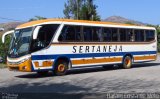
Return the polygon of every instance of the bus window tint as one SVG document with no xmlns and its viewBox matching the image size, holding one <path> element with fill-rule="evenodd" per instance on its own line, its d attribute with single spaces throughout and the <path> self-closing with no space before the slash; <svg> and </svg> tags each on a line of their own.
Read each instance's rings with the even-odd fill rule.
<svg viewBox="0 0 160 99">
<path fill-rule="evenodd" d="M 109 28 L 104 28 L 103 31 L 103 41 L 111 42 L 112 38 L 112 30 Z"/>
<path fill-rule="evenodd" d="M 135 30 L 135 41 L 138 42 L 144 42 L 144 30 Z"/>
<path fill-rule="evenodd" d="M 120 37 L 120 41 L 123 42 L 127 41 L 127 34 L 126 29 L 119 29 Z"/>
<path fill-rule="evenodd" d="M 150 30 L 146 30 L 145 32 L 146 40 L 147 42 L 151 41 L 155 39 L 155 32 Z"/>
<path fill-rule="evenodd" d="M 92 41 L 92 28 L 90 27 L 83 27 L 84 40 L 84 41 L 88 42 Z"/>
<path fill-rule="evenodd" d="M 126 31 L 127 35 L 126 33 L 127 37 L 126 35 L 127 39 L 125 40 L 128 42 L 133 42 L 134 40 L 134 34 L 133 30 L 129 29 L 127 29 Z"/>
<path fill-rule="evenodd" d="M 101 33 L 101 28 L 95 27 L 93 27 L 92 30 L 93 38 L 92 36 L 92 41 L 96 41 L 94 42 L 98 41 L 101 41 L 102 31 Z"/>
<path fill-rule="evenodd" d="M 117 42 L 118 40 L 118 29 L 112 29 L 112 42 Z"/>
<path fill-rule="evenodd" d="M 59 41 L 67 41 L 72 42 L 77 41 L 81 41 L 80 30 L 80 26 L 64 26 L 64 27 L 59 38 Z"/>
<path fill-rule="evenodd" d="M 95 27 L 83 27 L 83 31 L 84 39 L 85 42 L 95 42 L 100 41 L 101 35 L 101 28 Z"/>
</svg>

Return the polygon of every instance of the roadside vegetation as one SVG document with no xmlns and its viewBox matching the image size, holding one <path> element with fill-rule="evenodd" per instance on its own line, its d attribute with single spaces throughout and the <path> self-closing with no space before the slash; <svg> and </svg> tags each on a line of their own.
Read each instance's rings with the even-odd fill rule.
<svg viewBox="0 0 160 99">
<path fill-rule="evenodd" d="M 160 26 L 156 26 L 157 32 L 158 37 L 157 35 L 158 42 L 158 46 L 157 44 L 158 50 L 159 53 L 160 51 Z"/>
<path fill-rule="evenodd" d="M 11 40 L 11 35 L 8 35 L 5 40 L 5 42 L 3 45 L 2 41 L 2 36 L 0 36 L 0 57 L 2 57 L 3 61 L 4 64 L 6 61 L 8 51 L 10 42 Z"/>
<path fill-rule="evenodd" d="M 5 65 L 7 64 L 1 63 L 0 63 L 0 69 L 8 67 Z"/>
</svg>

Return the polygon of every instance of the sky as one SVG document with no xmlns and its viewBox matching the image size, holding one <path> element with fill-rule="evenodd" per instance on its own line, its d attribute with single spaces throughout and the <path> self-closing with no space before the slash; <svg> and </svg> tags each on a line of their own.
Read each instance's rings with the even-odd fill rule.
<svg viewBox="0 0 160 99">
<path fill-rule="evenodd" d="M 98 13 L 101 17 L 101 19 L 106 19 L 107 17 L 114 16 L 121 16 L 126 18 L 131 19 L 138 21 L 140 21 L 146 23 L 153 24 L 155 25 L 160 24 L 160 0 L 95 0 L 94 2 L 98 7 L 97 9 Z M 41 16 L 49 18 L 53 18 L 64 17 L 63 12 L 64 7 L 64 3 L 68 1 L 66 0 L 0 0 L 0 23 L 8 22 L 12 22 L 14 20 L 17 21 L 23 21 L 23 22 L 27 21 L 35 16 Z M 13 19 L 13 20 L 6 20 L 8 19 Z M 7 19 L 3 19 L 6 18 L 8 18 Z"/>
</svg>

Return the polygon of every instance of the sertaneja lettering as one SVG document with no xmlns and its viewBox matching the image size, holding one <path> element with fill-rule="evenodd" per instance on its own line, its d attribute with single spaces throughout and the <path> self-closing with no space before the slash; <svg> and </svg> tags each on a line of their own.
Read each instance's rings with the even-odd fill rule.
<svg viewBox="0 0 160 99">
<path fill-rule="evenodd" d="M 123 50 L 123 49 L 122 45 L 113 45 L 115 46 L 111 45 L 107 45 L 109 46 L 73 46 L 73 51 L 71 52 L 76 53 L 96 53 L 99 52 L 97 53 L 111 52 L 122 52 Z"/>
</svg>

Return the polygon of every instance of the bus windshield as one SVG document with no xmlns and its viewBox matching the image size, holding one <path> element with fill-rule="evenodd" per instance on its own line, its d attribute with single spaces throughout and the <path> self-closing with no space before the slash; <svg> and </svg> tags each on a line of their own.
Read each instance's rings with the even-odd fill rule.
<svg viewBox="0 0 160 99">
<path fill-rule="evenodd" d="M 47 25 L 43 25 L 41 29 L 39 30 L 37 39 L 35 40 L 33 40 L 32 35 L 34 27 L 27 28 L 21 29 L 16 30 L 14 34 L 13 32 L 12 39 L 9 50 L 8 55 L 9 57 L 14 58 L 20 57 L 24 55 L 28 54 L 32 52 L 38 51 L 48 46 L 52 40 L 52 38 L 54 35 L 59 26 L 59 24 L 51 24 Z"/>
<path fill-rule="evenodd" d="M 29 48 L 31 40 L 32 32 L 32 28 L 26 28 L 24 29 L 20 29 L 15 31 L 15 32 L 12 36 L 12 38 L 8 54 L 9 57 L 14 57 L 12 58 L 16 57 L 19 57 L 23 55 L 25 55 L 29 53 Z"/>
</svg>

